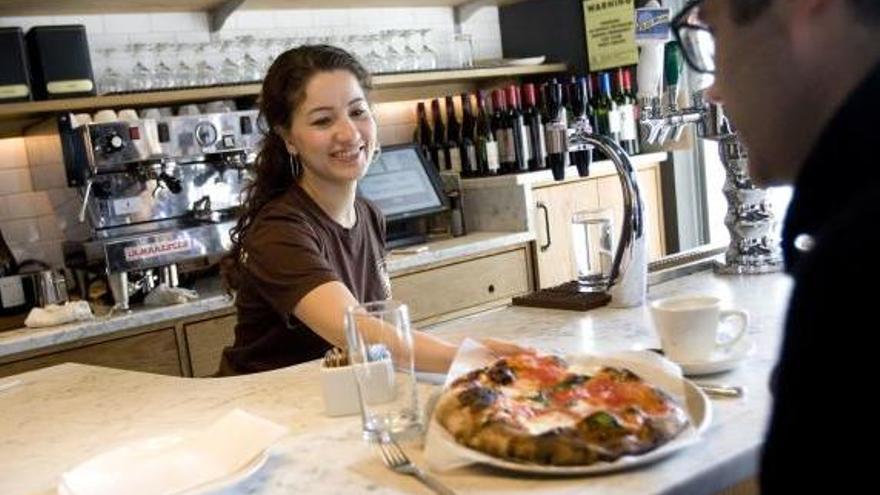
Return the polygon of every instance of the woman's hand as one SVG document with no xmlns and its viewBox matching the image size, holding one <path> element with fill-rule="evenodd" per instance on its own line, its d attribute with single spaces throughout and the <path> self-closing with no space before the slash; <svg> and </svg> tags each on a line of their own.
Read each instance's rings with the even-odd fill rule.
<svg viewBox="0 0 880 495">
<path fill-rule="evenodd" d="M 535 354 L 539 351 L 532 347 L 523 346 L 509 341 L 490 338 L 486 338 L 477 340 L 479 342 L 497 356 L 504 356 L 525 353 Z"/>
</svg>

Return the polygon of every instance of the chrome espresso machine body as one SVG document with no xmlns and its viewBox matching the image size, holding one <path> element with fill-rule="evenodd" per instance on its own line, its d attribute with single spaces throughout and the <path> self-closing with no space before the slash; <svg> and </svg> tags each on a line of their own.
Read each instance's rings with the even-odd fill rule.
<svg viewBox="0 0 880 495">
<path fill-rule="evenodd" d="M 222 254 L 230 248 L 229 231 L 235 224 L 235 217 L 261 138 L 257 123 L 257 110 L 241 111 L 76 125 L 71 114 L 59 117 L 59 126 L 69 187 L 77 187 L 83 200 L 78 220 L 90 224 L 91 238 L 80 241 L 67 241 L 64 246 L 65 263 L 85 277 L 88 272 L 105 271 L 116 307 L 128 308 L 129 297 L 137 291 L 146 293 L 158 283 L 177 286 L 177 264 L 192 259 Z M 78 280 L 80 287 L 86 286 L 84 280 Z"/>
</svg>

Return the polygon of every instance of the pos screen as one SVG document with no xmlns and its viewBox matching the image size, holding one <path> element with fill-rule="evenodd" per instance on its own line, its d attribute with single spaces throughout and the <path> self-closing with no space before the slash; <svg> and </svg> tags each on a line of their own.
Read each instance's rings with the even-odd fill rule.
<svg viewBox="0 0 880 495">
<path fill-rule="evenodd" d="M 432 164 L 423 158 L 421 151 L 415 144 L 383 147 L 380 155 L 370 166 L 366 175 L 358 182 L 358 189 L 361 195 L 375 203 L 383 213 L 388 221 L 393 221 L 435 213 L 447 209 L 439 174 Z"/>
</svg>

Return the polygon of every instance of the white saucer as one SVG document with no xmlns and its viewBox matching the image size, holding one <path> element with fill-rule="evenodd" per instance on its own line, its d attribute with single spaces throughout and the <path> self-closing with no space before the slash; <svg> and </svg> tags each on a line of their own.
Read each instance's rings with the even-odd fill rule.
<svg viewBox="0 0 880 495">
<path fill-rule="evenodd" d="M 741 340 L 728 350 L 717 349 L 707 360 L 688 362 L 676 362 L 681 368 L 684 375 L 689 376 L 697 376 L 718 373 L 730 370 L 736 367 L 747 357 L 754 353 L 756 346 L 755 341 L 746 334 Z"/>
</svg>

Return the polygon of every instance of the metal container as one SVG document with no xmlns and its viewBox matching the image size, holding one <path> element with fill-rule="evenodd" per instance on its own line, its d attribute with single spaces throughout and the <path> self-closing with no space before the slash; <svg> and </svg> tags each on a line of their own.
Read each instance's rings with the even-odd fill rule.
<svg viewBox="0 0 880 495">
<path fill-rule="evenodd" d="M 8 315 L 25 313 L 34 307 L 43 307 L 50 304 L 64 304 L 68 299 L 66 278 L 64 272 L 60 270 L 47 269 L 31 272 L 18 274 L 0 278 L 0 314 Z"/>
</svg>

